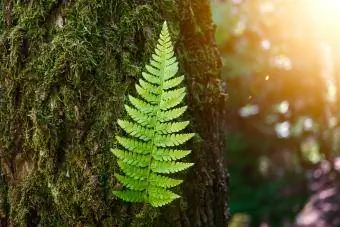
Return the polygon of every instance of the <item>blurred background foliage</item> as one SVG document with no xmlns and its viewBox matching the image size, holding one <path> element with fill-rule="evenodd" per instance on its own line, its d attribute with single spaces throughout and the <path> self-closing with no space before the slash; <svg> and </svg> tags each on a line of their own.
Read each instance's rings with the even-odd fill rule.
<svg viewBox="0 0 340 227">
<path fill-rule="evenodd" d="M 235 222 L 248 223 L 252 226 L 291 226 L 297 214 L 303 207 L 311 194 L 308 182 L 311 178 L 312 170 L 323 161 L 331 161 L 339 154 L 340 138 L 339 111 L 340 61 L 340 3 L 336 0 L 232 0 L 222 1 L 212 0 L 217 43 L 224 63 L 222 79 L 229 95 L 228 120 L 228 135 L 226 139 L 226 164 L 230 173 L 230 203 L 236 227 Z"/>
</svg>

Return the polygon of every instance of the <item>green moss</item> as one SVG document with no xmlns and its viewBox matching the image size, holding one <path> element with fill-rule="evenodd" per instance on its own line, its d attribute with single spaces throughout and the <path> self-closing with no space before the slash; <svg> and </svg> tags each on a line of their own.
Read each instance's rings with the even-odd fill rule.
<svg viewBox="0 0 340 227">
<path fill-rule="evenodd" d="M 1 170 L 4 176 L 0 188 L 0 220 L 10 220 L 15 225 L 33 225 L 38 223 L 42 226 L 72 226 L 78 224 L 112 226 L 124 226 L 134 223 L 139 226 L 150 225 L 153 220 L 160 220 L 160 216 L 163 212 L 172 213 L 157 226 L 164 226 L 164 220 L 170 224 L 174 218 L 179 222 L 180 212 L 185 216 L 186 205 L 178 211 L 179 202 L 164 210 L 151 210 L 137 206 L 129 206 L 113 198 L 110 189 L 119 187 L 113 175 L 116 170 L 114 158 L 108 149 L 114 146 L 114 136 L 118 129 L 116 123 L 118 118 L 123 118 L 123 103 L 153 50 L 163 21 L 168 20 L 171 34 L 176 42 L 182 65 L 191 82 L 190 76 L 195 77 L 200 84 L 205 84 L 205 80 L 199 77 L 215 75 L 216 65 L 207 63 L 203 61 L 216 62 L 216 56 L 205 45 L 186 29 L 196 15 L 204 18 L 209 16 L 195 8 L 196 0 L 189 7 L 183 0 L 150 0 L 136 1 L 88 0 L 76 1 L 46 0 L 20 1 L 9 0 L 5 2 L 8 9 L 0 12 L 0 59 L 0 148 Z M 204 103 L 204 94 L 198 90 L 198 98 Z M 192 102 L 189 97 L 190 105 L 196 108 L 198 102 Z M 210 29 L 203 26 L 199 30 L 206 31 Z M 181 34 L 187 33 L 185 41 Z"/>
<path fill-rule="evenodd" d="M 0 173 L 0 220 L 4 217 L 7 212 L 8 214 L 8 206 L 6 192 L 7 194 L 7 187 L 5 181 L 4 183 L 3 174 L 1 170 Z"/>
<path fill-rule="evenodd" d="M 4 26 L 3 17 L 4 17 L 3 12 L 3 0 L 0 0 L 0 32 L 1 34 L 4 28 Z"/>
<path fill-rule="evenodd" d="M 163 20 L 157 5 L 151 1 L 136 3 L 129 1 L 89 0 L 64 3 L 56 0 L 44 1 L 10 1 L 12 25 L 1 31 L 0 46 L 0 84 L 4 91 L 0 108 L 0 128 L 1 156 L 11 167 L 5 172 L 8 189 L 8 204 L 11 212 L 6 216 L 18 224 L 39 223 L 43 225 L 59 224 L 64 225 L 107 223 L 121 225 L 127 221 L 119 214 L 123 205 L 112 197 L 110 189 L 116 185 L 113 175 L 115 171 L 113 156 L 108 151 L 112 147 L 117 129 L 115 121 L 122 115 L 122 106 L 127 92 L 131 87 L 148 59 L 155 43 Z M 136 215 L 140 212 L 136 208 Z"/>
</svg>

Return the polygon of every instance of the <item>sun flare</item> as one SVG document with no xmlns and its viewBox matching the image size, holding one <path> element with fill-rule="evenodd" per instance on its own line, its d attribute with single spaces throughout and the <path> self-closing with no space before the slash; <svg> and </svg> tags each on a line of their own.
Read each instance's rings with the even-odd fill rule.
<svg viewBox="0 0 340 227">
<path fill-rule="evenodd" d="M 323 28 L 329 29 L 333 29 L 340 28 L 340 26 L 338 26 L 340 22 L 340 0 L 309 0 L 307 4 L 309 5 L 315 22 L 317 26 L 321 26 Z M 332 31 L 335 32 L 339 33 L 339 31 Z"/>
</svg>

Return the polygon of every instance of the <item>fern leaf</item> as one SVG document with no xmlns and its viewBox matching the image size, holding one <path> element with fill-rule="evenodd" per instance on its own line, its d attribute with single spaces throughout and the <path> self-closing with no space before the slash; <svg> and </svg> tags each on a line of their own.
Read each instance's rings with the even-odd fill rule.
<svg viewBox="0 0 340 227">
<path fill-rule="evenodd" d="M 162 59 L 159 55 L 155 54 L 152 54 L 152 59 L 153 59 L 158 62 L 161 62 L 162 60 Z"/>
<path fill-rule="evenodd" d="M 150 187 L 149 191 L 148 189 L 149 194 L 148 201 L 152 206 L 156 207 L 163 206 L 167 204 L 180 197 L 180 196 L 168 190 L 162 188 L 156 187 Z"/>
<path fill-rule="evenodd" d="M 165 63 L 167 63 L 166 61 L 171 59 L 174 58 L 174 49 L 171 42 L 170 41 L 163 44 L 163 52 L 165 60 Z M 173 62 L 177 64 L 177 59 L 176 61 Z M 169 65 L 170 64 L 166 65 L 169 66 Z M 177 74 L 177 71 L 176 72 Z"/>
<path fill-rule="evenodd" d="M 138 180 L 128 177 L 119 174 L 115 174 L 115 176 L 119 182 L 123 184 L 128 188 L 134 190 L 141 191 L 145 190 L 148 186 L 148 182 L 146 181 Z"/>
<path fill-rule="evenodd" d="M 167 123 L 162 123 L 158 124 L 157 128 L 156 128 L 158 132 L 162 133 L 163 134 L 168 134 L 178 132 L 184 129 L 189 125 L 189 121 L 181 121 L 183 122 Z"/>
<path fill-rule="evenodd" d="M 180 104 L 185 96 L 185 93 L 182 93 L 181 95 L 176 98 L 166 99 L 161 100 L 160 104 L 159 105 L 161 110 L 167 110 L 172 108 Z"/>
<path fill-rule="evenodd" d="M 163 59 L 163 55 L 161 51 L 162 50 L 160 50 L 157 48 L 155 48 L 155 52 L 157 56 L 161 57 L 161 61 L 165 60 Z"/>
<path fill-rule="evenodd" d="M 145 100 L 150 103 L 153 103 L 154 104 L 158 102 L 158 100 L 157 96 L 154 95 L 150 93 L 146 90 L 137 84 L 136 85 L 136 89 L 138 94 Z"/>
<path fill-rule="evenodd" d="M 163 53 L 163 54 L 167 54 L 171 52 L 173 52 L 174 49 L 170 39 L 170 37 L 166 37 L 164 41 L 163 39 L 163 43 L 162 41 L 157 44 L 156 45 L 156 49 L 160 49 Z M 169 59 L 172 57 L 167 57 L 164 59 Z"/>
<path fill-rule="evenodd" d="M 188 168 L 192 166 L 193 164 L 193 163 L 175 162 L 153 161 L 155 162 L 152 162 L 151 167 L 152 171 L 158 173 L 172 173 L 179 172 Z"/>
<path fill-rule="evenodd" d="M 148 116 L 141 112 L 136 109 L 129 107 L 131 106 L 125 105 L 125 109 L 130 117 L 136 122 L 143 126 L 150 128 L 153 127 L 154 123 L 154 122 L 153 118 L 150 118 L 150 116 Z"/>
<path fill-rule="evenodd" d="M 123 149 L 110 149 L 117 160 L 118 166 L 124 174 L 115 174 L 116 178 L 125 188 L 123 191 L 114 191 L 113 194 L 125 201 L 132 202 L 143 202 L 155 207 L 162 206 L 171 202 L 180 196 L 167 189 L 177 186 L 183 182 L 179 179 L 174 179 L 162 174 L 169 174 L 178 172 L 186 169 L 194 164 L 176 161 L 188 155 L 192 151 L 188 150 L 172 149 L 164 147 L 173 147 L 184 143 L 193 137 L 194 133 L 177 133 L 183 130 L 188 126 L 189 121 L 174 121 L 186 111 L 187 106 L 175 107 L 181 104 L 186 94 L 185 87 L 179 87 L 184 80 L 184 76 L 176 76 L 178 69 L 178 65 L 166 23 L 164 23 L 155 51 L 145 69 L 139 82 L 135 87 L 139 98 L 129 95 L 129 100 L 132 105 L 125 105 L 125 109 L 131 120 L 118 120 L 117 123 L 126 133 L 128 137 L 116 136 L 119 145 Z"/>
<path fill-rule="evenodd" d="M 146 195 L 142 192 L 133 190 L 124 190 L 122 191 L 113 191 L 113 194 L 117 196 L 119 198 L 125 201 L 130 202 L 144 202 L 145 200 L 144 196 Z"/>
<path fill-rule="evenodd" d="M 178 76 L 180 77 L 176 77 L 172 79 L 165 81 L 163 85 L 163 89 L 166 90 L 173 88 L 179 85 L 184 80 L 184 76 Z"/>
<path fill-rule="evenodd" d="M 129 94 L 129 99 L 130 101 L 134 106 L 136 108 L 140 111 L 144 113 L 145 114 L 149 114 L 153 112 L 154 110 L 154 106 L 147 103 L 142 100 L 141 100 L 130 95 Z"/>
<path fill-rule="evenodd" d="M 142 88 L 154 94 L 158 95 L 160 93 L 161 89 L 159 87 L 145 81 L 141 79 L 140 78 L 139 82 Z"/>
<path fill-rule="evenodd" d="M 166 23 L 166 20 L 163 25 L 159 39 L 160 42 L 168 42 L 170 41 L 170 37 Z"/>
<path fill-rule="evenodd" d="M 184 93 L 185 95 L 185 88 L 179 88 L 179 89 L 168 91 L 163 93 L 161 97 L 161 99 L 165 100 L 168 99 L 175 99 L 182 96 Z"/>
<path fill-rule="evenodd" d="M 152 139 L 154 134 L 153 131 L 154 130 L 147 129 L 138 124 L 123 120 L 118 120 L 117 122 L 119 126 L 123 129 L 129 134 L 133 136 L 142 139 L 140 140 L 148 141 Z"/>
<path fill-rule="evenodd" d="M 111 149 L 111 152 L 118 158 L 123 162 L 124 162 L 130 165 L 141 167 L 146 167 L 149 165 L 150 161 L 150 156 L 148 155 L 142 155 L 135 153 L 131 152 L 127 152 L 119 149 Z"/>
<path fill-rule="evenodd" d="M 182 180 L 174 179 L 164 176 L 157 174 L 151 173 L 149 177 L 149 183 L 154 186 L 166 188 L 171 188 L 176 186 L 183 182 Z"/>
<path fill-rule="evenodd" d="M 180 145 L 184 143 L 193 137 L 195 135 L 192 133 L 189 133 L 185 134 L 181 134 L 163 135 L 159 135 L 157 136 L 155 145 L 161 147 L 169 147 L 176 146 Z"/>
<path fill-rule="evenodd" d="M 160 122 L 165 122 L 170 121 L 179 117 L 187 110 L 187 106 L 182 107 L 176 108 L 175 108 L 171 110 L 167 111 L 160 111 L 158 117 Z"/>
<path fill-rule="evenodd" d="M 117 162 L 119 166 L 126 175 L 132 178 L 137 179 L 143 180 L 147 180 L 149 175 L 149 170 L 146 168 L 141 168 L 134 166 L 130 165 L 119 160 Z"/>
<path fill-rule="evenodd" d="M 152 144 L 143 142 L 133 139 L 122 137 L 116 136 L 116 138 L 120 145 L 127 149 L 127 150 L 141 154 L 149 154 L 154 148 L 154 146 Z"/>
<path fill-rule="evenodd" d="M 173 64 L 168 66 L 166 71 L 165 72 L 164 76 L 164 80 L 166 80 L 170 79 L 175 76 L 178 70 L 178 63 L 176 62 L 177 63 L 173 63 Z M 167 55 L 170 57 L 171 55 L 171 57 L 173 56 L 173 52 Z"/>
<path fill-rule="evenodd" d="M 150 65 L 155 68 L 159 70 L 161 70 L 162 64 L 161 63 L 162 61 L 161 60 L 159 61 L 151 59 L 150 61 Z"/>
<path fill-rule="evenodd" d="M 161 84 L 161 80 L 158 78 L 157 77 L 145 72 L 143 72 L 142 75 L 145 80 L 151 83 L 156 84 Z"/>
<path fill-rule="evenodd" d="M 167 149 L 160 149 L 160 148 L 156 150 L 152 153 L 152 155 L 155 160 L 162 161 L 167 161 L 178 160 L 186 156 L 192 152 L 189 150 L 185 150 Z"/>
<path fill-rule="evenodd" d="M 175 63 L 176 62 L 176 58 L 174 57 L 171 58 L 166 60 L 165 62 L 165 66 L 167 67 Z"/>
<path fill-rule="evenodd" d="M 157 77 L 161 77 L 161 73 L 160 70 L 156 69 L 153 67 L 149 65 L 147 65 L 145 66 L 148 72 L 149 73 L 154 76 Z"/>
</svg>

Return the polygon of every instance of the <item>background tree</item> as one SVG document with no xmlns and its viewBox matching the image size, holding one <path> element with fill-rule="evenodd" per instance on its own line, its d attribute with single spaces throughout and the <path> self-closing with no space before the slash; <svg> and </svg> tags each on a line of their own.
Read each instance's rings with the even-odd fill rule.
<svg viewBox="0 0 340 227">
<path fill-rule="evenodd" d="M 1 0 L 0 47 L 0 156 L 1 160 L 0 203 L 1 225 L 53 226 L 94 225 L 101 226 L 148 225 L 152 223 L 156 226 L 226 226 L 228 217 L 227 192 L 227 179 L 223 165 L 222 150 L 222 133 L 224 126 L 223 116 L 225 96 L 219 85 L 221 63 L 215 43 L 208 0 L 181 0 L 141 1 L 127 0 L 23 1 Z M 193 150 L 190 160 L 196 165 L 188 171 L 183 185 L 178 188 L 182 198 L 162 209 L 151 209 L 136 205 L 127 204 L 113 197 L 111 189 L 119 187 L 112 174 L 118 170 L 114 157 L 109 151 L 115 142 L 114 137 L 118 129 L 117 118 L 122 117 L 125 98 L 139 77 L 142 69 L 152 52 L 164 19 L 168 21 L 182 72 L 185 76 L 189 94 L 187 98 L 193 131 L 198 133 L 189 146 Z"/>
</svg>

